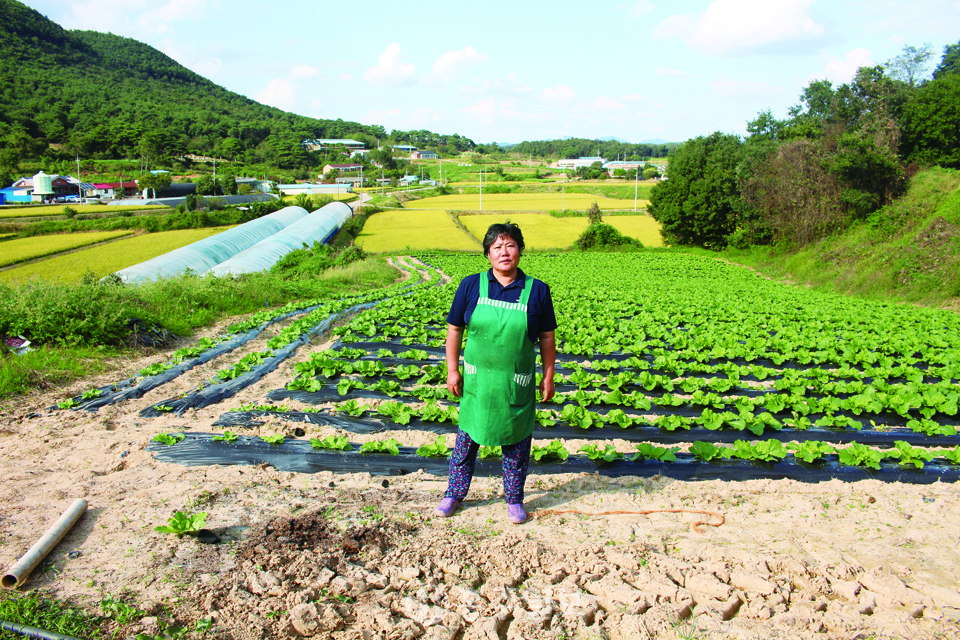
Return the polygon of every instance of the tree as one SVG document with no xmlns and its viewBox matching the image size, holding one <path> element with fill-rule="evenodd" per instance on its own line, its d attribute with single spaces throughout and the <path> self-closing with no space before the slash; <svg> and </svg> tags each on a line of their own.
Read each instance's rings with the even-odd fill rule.
<svg viewBox="0 0 960 640">
<path fill-rule="evenodd" d="M 597 203 L 593 202 L 587 211 L 587 217 L 589 226 L 590 225 L 602 223 L 602 213 Z"/>
<path fill-rule="evenodd" d="M 237 185 L 233 167 L 224 167 L 221 173 L 218 173 L 217 180 L 222 193 L 225 195 L 237 195 Z"/>
<path fill-rule="evenodd" d="M 157 192 L 165 189 L 169 187 L 172 181 L 170 174 L 166 173 L 160 173 L 156 174 L 150 173 L 146 173 L 137 180 L 138 187 L 141 192 L 145 193 L 147 197 L 156 197 Z"/>
<path fill-rule="evenodd" d="M 905 107 L 901 150 L 905 157 L 912 161 L 927 165 L 937 165 L 956 169 L 960 169 L 960 92 L 960 73 L 943 74 L 938 78 L 922 86 L 917 92 L 915 98 Z"/>
<path fill-rule="evenodd" d="M 196 179 L 196 193 L 199 195 L 216 195 L 216 185 L 211 174 L 203 174 Z"/>
<path fill-rule="evenodd" d="M 738 213 L 742 207 L 736 175 L 742 144 L 738 136 L 717 132 L 707 137 L 699 137 L 682 144 L 671 157 L 669 180 L 658 183 L 652 190 L 648 211 L 661 225 L 661 234 L 667 244 L 697 246 L 718 249 L 727 245 L 727 236 L 736 229 Z"/>
<path fill-rule="evenodd" d="M 919 48 L 910 45 L 904 46 L 901 54 L 885 62 L 883 66 L 889 76 L 907 84 L 908 86 L 913 87 L 918 84 L 922 76 L 925 75 L 928 63 L 933 54 L 931 44 L 926 44 Z"/>
<path fill-rule="evenodd" d="M 960 41 L 956 44 L 947 45 L 944 49 L 944 52 L 940 63 L 933 73 L 933 79 L 941 79 L 947 75 L 956 74 L 960 74 Z"/>
<path fill-rule="evenodd" d="M 838 180 L 826 170 L 827 161 L 822 145 L 817 141 L 799 138 L 774 147 L 751 145 L 740 168 L 742 172 L 748 168 L 749 174 L 742 185 L 744 201 L 757 211 L 757 220 L 744 220 L 740 233 L 746 236 L 749 244 L 757 243 L 767 233 L 772 233 L 776 242 L 801 246 L 809 244 L 840 227 L 846 220 L 840 201 L 842 188 Z"/>
</svg>

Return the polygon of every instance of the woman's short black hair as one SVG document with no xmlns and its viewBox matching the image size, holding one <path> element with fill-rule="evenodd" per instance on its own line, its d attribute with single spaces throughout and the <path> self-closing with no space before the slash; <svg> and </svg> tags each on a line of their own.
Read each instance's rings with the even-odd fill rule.
<svg viewBox="0 0 960 640">
<path fill-rule="evenodd" d="M 509 223 L 496 223 L 491 225 L 486 232 L 483 242 L 484 255 L 488 257 L 490 247 L 500 238 L 505 236 L 509 237 L 516 242 L 521 254 L 525 247 L 522 232 L 517 224 Z"/>
</svg>

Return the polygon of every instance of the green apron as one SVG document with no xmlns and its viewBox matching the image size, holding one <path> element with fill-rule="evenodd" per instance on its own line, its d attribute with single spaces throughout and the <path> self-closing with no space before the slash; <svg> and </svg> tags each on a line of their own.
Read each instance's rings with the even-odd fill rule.
<svg viewBox="0 0 960 640">
<path fill-rule="evenodd" d="M 486 274 L 481 274 L 478 302 L 468 325 L 468 338 L 464 353 L 464 379 L 463 396 L 460 403 L 459 426 L 473 441 L 486 446 L 498 446 L 515 444 L 532 434 L 535 420 L 535 348 L 528 338 L 527 307 L 534 278 L 526 276 L 523 290 L 518 303 L 507 303 L 489 298 Z"/>
</svg>

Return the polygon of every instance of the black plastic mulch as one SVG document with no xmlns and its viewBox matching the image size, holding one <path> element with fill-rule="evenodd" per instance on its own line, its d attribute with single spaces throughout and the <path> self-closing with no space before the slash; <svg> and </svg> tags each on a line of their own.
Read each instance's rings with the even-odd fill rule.
<svg viewBox="0 0 960 640">
<path fill-rule="evenodd" d="M 73 408 L 95 411 L 104 406 L 141 397 L 150 391 L 171 381 L 193 368 L 203 364 L 235 349 L 254 339 L 265 329 L 271 325 L 297 315 L 308 313 L 319 307 L 313 306 L 306 308 L 292 311 L 265 322 L 254 328 L 242 333 L 235 334 L 229 339 L 219 343 L 206 350 L 196 357 L 186 360 L 159 374 L 145 377 L 136 376 L 113 384 L 100 387 L 101 395 L 85 402 L 80 395 L 74 398 L 80 405 Z M 58 407 L 51 407 L 52 411 Z"/>
<path fill-rule="evenodd" d="M 836 479 L 854 481 L 869 479 L 916 484 L 960 481 L 960 466 L 927 464 L 922 470 L 887 462 L 878 470 L 840 465 L 834 455 L 814 464 L 791 461 L 771 463 L 731 460 L 703 462 L 687 454 L 678 454 L 677 461 L 668 463 L 650 460 L 641 462 L 621 461 L 597 463 L 584 456 L 573 455 L 562 462 L 530 463 L 530 474 L 595 473 L 609 477 L 635 476 L 646 477 L 658 475 L 681 480 L 705 480 L 792 479 L 804 482 L 818 482 Z M 270 465 L 279 471 L 305 473 L 328 471 L 339 473 L 363 472 L 378 476 L 401 476 L 421 470 L 432 475 L 445 475 L 448 471 L 448 459 L 417 456 L 411 447 L 400 447 L 400 455 L 362 454 L 356 450 L 344 452 L 314 449 L 308 441 L 290 439 L 279 445 L 271 445 L 255 437 L 241 436 L 233 443 L 211 441 L 212 434 L 186 433 L 183 441 L 171 446 L 151 442 L 147 447 L 157 460 L 189 466 L 224 465 Z M 482 477 L 500 476 L 501 461 L 477 460 L 475 475 Z"/>
</svg>

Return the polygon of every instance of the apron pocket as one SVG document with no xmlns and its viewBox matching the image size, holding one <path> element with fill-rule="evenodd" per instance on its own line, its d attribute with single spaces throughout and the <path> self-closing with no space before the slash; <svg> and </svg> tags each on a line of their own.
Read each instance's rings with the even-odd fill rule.
<svg viewBox="0 0 960 640">
<path fill-rule="evenodd" d="M 533 372 L 525 373 L 515 372 L 513 378 L 511 386 L 510 401 L 510 405 L 520 406 L 529 404 L 535 396 L 534 392 L 535 388 L 535 376 Z"/>
</svg>

